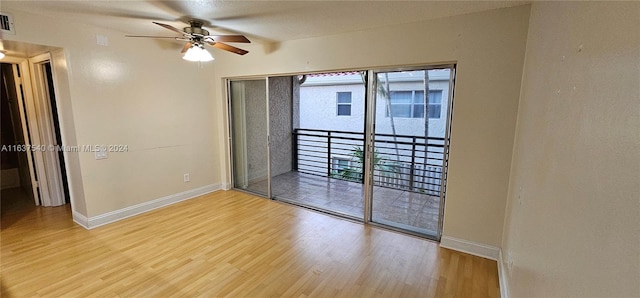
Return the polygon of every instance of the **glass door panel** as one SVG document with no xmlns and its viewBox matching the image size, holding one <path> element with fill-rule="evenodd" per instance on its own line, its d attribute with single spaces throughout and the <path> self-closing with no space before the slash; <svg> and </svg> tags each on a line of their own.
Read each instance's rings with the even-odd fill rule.
<svg viewBox="0 0 640 298">
<path fill-rule="evenodd" d="M 269 197 L 269 192 L 268 131 L 267 100 L 266 87 L 266 79 L 230 81 L 230 96 L 231 126 L 233 165 L 233 180 L 234 188 L 245 190 L 258 194 Z"/>
<path fill-rule="evenodd" d="M 275 199 L 352 218 L 362 219 L 364 214 L 363 155 L 364 142 L 365 88 L 363 71 L 342 72 L 304 75 L 290 77 L 291 87 L 284 77 L 269 78 L 271 136 L 273 177 L 272 190 Z"/>
<path fill-rule="evenodd" d="M 449 107 L 452 79 L 452 68 L 424 69 L 408 71 L 379 72 L 375 74 L 375 117 L 373 153 L 373 184 L 371 221 L 435 238 L 439 237 L 441 213 L 446 175 L 447 145 L 449 126 Z"/>
</svg>

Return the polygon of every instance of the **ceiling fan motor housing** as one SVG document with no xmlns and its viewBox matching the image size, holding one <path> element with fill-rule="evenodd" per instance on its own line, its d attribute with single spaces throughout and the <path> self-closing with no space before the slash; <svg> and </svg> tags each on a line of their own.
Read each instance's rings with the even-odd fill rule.
<svg viewBox="0 0 640 298">
<path fill-rule="evenodd" d="M 209 35 L 209 31 L 202 29 L 202 27 L 203 23 L 199 21 L 190 21 L 190 27 L 186 27 L 183 29 L 185 33 L 196 35 L 205 36 Z"/>
</svg>

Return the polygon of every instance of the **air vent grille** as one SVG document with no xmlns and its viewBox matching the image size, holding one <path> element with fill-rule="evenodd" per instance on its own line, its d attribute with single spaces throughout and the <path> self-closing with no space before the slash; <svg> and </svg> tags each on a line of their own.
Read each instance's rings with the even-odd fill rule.
<svg viewBox="0 0 640 298">
<path fill-rule="evenodd" d="M 0 27 L 4 34 L 5 33 L 15 34 L 15 31 L 13 18 L 11 14 L 0 12 Z"/>
</svg>

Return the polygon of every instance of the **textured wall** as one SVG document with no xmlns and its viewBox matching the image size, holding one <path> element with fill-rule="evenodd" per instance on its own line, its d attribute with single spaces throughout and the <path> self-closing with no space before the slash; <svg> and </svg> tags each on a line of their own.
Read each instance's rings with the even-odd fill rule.
<svg viewBox="0 0 640 298">
<path fill-rule="evenodd" d="M 640 297 L 640 139 L 640 2 L 597 3 L 577 2 L 535 2 L 532 7 L 512 169 L 503 244 L 503 257 L 507 269 L 510 260 L 513 264 L 507 275 L 511 297 Z"/>
<path fill-rule="evenodd" d="M 299 80 L 298 80 L 297 76 L 293 76 L 292 79 L 292 125 L 293 129 L 300 128 L 300 89 L 301 89 Z"/>
<path fill-rule="evenodd" d="M 293 102 L 292 93 L 292 77 L 287 76 L 283 77 L 271 77 L 268 79 L 269 83 L 269 120 L 270 138 L 271 176 L 273 177 L 291 171 L 292 167 L 292 106 Z"/>
<path fill-rule="evenodd" d="M 242 81 L 245 86 L 246 132 L 247 159 L 248 161 L 248 177 L 250 181 L 263 179 L 267 177 L 267 144 L 267 111 L 266 84 L 265 80 Z"/>
</svg>

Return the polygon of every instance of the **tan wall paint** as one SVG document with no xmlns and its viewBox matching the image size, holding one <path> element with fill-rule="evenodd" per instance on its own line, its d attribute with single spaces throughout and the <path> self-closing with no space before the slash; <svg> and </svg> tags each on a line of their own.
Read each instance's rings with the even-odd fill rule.
<svg viewBox="0 0 640 298">
<path fill-rule="evenodd" d="M 242 57 L 216 51 L 215 90 L 223 90 L 223 78 L 344 69 L 365 69 L 382 66 L 430 64 L 457 61 L 458 71 L 455 97 L 450 166 L 444 230 L 445 235 L 494 246 L 500 246 L 503 225 L 515 125 L 528 23 L 529 5 L 474 14 L 325 37 L 285 42 L 271 48 L 256 44 L 248 45 L 249 54 Z M 225 183 L 230 182 L 227 138 L 226 123 L 226 103 L 224 91 L 217 91 L 216 98 L 219 132 L 219 157 L 226 165 L 221 174 Z"/>
<path fill-rule="evenodd" d="M 640 297 L 640 139 L 640 2 L 599 3 L 535 2 L 532 9 L 522 88 L 503 242 L 503 259 L 513 259 L 513 267 L 507 276 L 511 297 Z"/>
<path fill-rule="evenodd" d="M 64 50 L 62 49 L 54 49 L 51 53 L 54 81 L 54 90 L 56 93 L 56 103 L 60 129 L 62 136 L 62 144 L 67 145 L 77 145 L 76 133 L 69 86 L 69 72 Z M 80 152 L 67 151 L 62 154 L 64 154 L 65 168 L 67 172 L 67 181 L 71 203 L 74 211 L 86 216 L 87 210 L 84 194 L 84 188 L 79 160 Z"/>
<path fill-rule="evenodd" d="M 14 14 L 16 35 L 4 35 L 3 39 L 64 48 L 66 55 L 69 93 L 70 99 L 61 99 L 62 107 L 72 110 L 76 145 L 121 144 L 130 146 L 128 153 L 110 153 L 107 160 L 95 160 L 92 152 L 81 152 L 73 163 L 82 169 L 72 174 L 81 175 L 82 189 L 86 205 L 86 214 L 80 203 L 78 213 L 90 217 L 200 187 L 220 182 L 217 149 L 214 145 L 217 122 L 214 114 L 213 85 L 210 79 L 214 65 L 210 64 L 200 68 L 179 58 L 179 43 L 173 48 L 170 43 L 149 40 L 124 38 L 125 33 L 84 25 L 75 24 L 11 9 L 11 2 L 3 3 L 2 11 Z M 109 47 L 96 45 L 96 34 L 108 36 Z M 183 175 L 190 171 L 191 182 L 183 184 Z"/>
<path fill-rule="evenodd" d="M 124 154 L 111 153 L 108 160 L 95 161 L 92 153 L 80 153 L 79 158 L 88 216 L 94 216 L 182 191 L 213 183 L 229 184 L 228 136 L 224 77 L 246 76 L 404 65 L 415 65 L 456 61 L 458 66 L 450 169 L 444 231 L 445 235 L 494 246 L 500 245 L 518 99 L 529 14 L 528 5 L 512 8 L 326 37 L 286 42 L 274 46 L 250 45 L 251 54 L 241 57 L 212 49 L 218 60 L 202 69 L 178 58 L 177 50 L 157 41 L 124 39 L 123 33 L 87 26 L 82 26 L 20 12 L 14 12 L 18 34 L 7 39 L 63 47 L 67 55 L 71 101 L 78 144 L 128 144 L 131 152 Z M 96 34 L 108 36 L 110 47 L 96 45 Z M 192 183 L 182 183 L 182 172 L 191 171 Z M 44 20 L 49 26 L 38 26 Z M 9 5 L 2 10 L 12 12 Z"/>
</svg>

